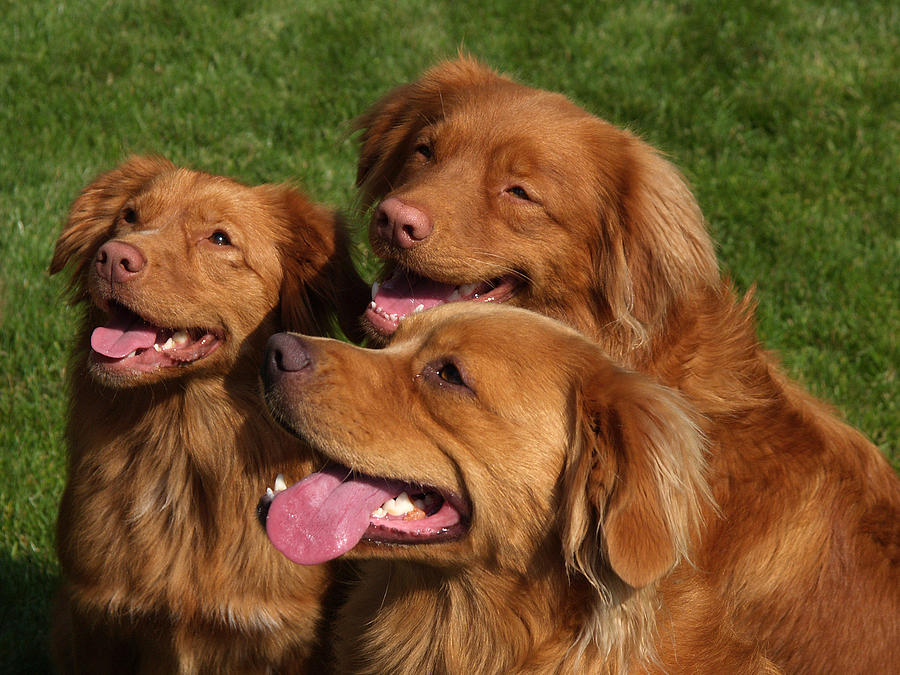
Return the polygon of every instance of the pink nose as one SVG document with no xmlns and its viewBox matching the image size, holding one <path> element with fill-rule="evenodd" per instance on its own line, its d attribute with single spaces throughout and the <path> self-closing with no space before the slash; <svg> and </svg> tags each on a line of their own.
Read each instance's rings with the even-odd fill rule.
<svg viewBox="0 0 900 675">
<path fill-rule="evenodd" d="M 433 232 L 433 224 L 430 218 L 425 212 L 406 203 L 395 197 L 389 197 L 380 204 L 375 215 L 375 225 L 378 235 L 384 240 L 401 248 L 411 248 L 419 244 Z"/>
<path fill-rule="evenodd" d="M 127 243 L 116 241 L 109 241 L 99 249 L 96 260 L 97 273 L 103 278 L 111 282 L 120 283 L 125 282 L 139 273 L 145 264 L 145 258 L 139 249 Z"/>
</svg>

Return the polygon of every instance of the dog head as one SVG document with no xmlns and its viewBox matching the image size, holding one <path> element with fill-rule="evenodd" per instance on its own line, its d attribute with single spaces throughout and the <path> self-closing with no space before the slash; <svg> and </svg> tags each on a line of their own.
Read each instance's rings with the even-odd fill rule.
<svg viewBox="0 0 900 675">
<path fill-rule="evenodd" d="M 389 348 L 368 351 L 339 342 L 284 333 L 270 339 L 265 369 L 266 398 L 273 415 L 290 431 L 305 438 L 324 458 L 325 470 L 273 496 L 264 519 L 271 541 L 289 557 L 300 563 L 317 563 L 344 554 L 412 560 L 439 567 L 527 569 L 538 556 L 549 557 L 603 590 L 614 576 L 633 587 L 644 587 L 668 572 L 689 550 L 708 492 L 705 481 L 702 440 L 678 394 L 610 363 L 595 344 L 554 320 L 516 308 L 455 303 L 404 320 Z"/>
<path fill-rule="evenodd" d="M 382 339 L 392 333 L 402 316 L 445 302 L 460 300 L 510 302 L 562 320 L 623 352 L 651 337 L 670 304 L 694 288 L 718 281 L 715 255 L 698 206 L 678 171 L 640 138 L 591 115 L 561 95 L 523 86 L 495 73 L 467 57 L 435 66 L 416 81 L 393 90 L 357 120 L 362 131 L 357 178 L 365 207 L 377 204 L 369 227 L 373 250 L 386 261 L 385 277 L 365 315 L 371 332 Z"/>
<path fill-rule="evenodd" d="M 328 327 L 328 316 L 333 313 L 339 296 L 358 298 L 362 287 L 348 255 L 342 227 L 333 214 L 313 204 L 291 187 L 268 185 L 248 187 L 230 179 L 181 168 L 160 157 L 134 157 L 96 179 L 76 199 L 57 243 L 49 271 L 55 274 L 71 263 L 73 297 L 89 306 L 85 337 L 89 337 L 91 371 L 98 380 L 117 386 L 154 382 L 192 372 L 223 372 L 221 361 L 236 362 L 240 354 L 261 350 L 267 335 L 276 330 L 288 328 L 322 334 Z M 345 327 L 354 323 L 345 315 Z"/>
</svg>

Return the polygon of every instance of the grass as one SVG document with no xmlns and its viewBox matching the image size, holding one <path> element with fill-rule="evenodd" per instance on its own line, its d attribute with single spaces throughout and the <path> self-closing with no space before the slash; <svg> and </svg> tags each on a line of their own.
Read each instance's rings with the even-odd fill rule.
<svg viewBox="0 0 900 675">
<path fill-rule="evenodd" d="M 159 152 L 180 163 L 252 182 L 298 180 L 319 200 L 352 208 L 355 150 L 347 122 L 386 90 L 461 47 L 530 84 L 564 92 L 595 113 L 638 132 L 669 154 L 690 178 L 718 243 L 722 264 L 740 291 L 757 285 L 760 333 L 795 378 L 839 407 L 900 469 L 900 407 L 896 391 L 900 348 L 900 189 L 900 8 L 890 0 L 859 2 L 779 0 L 738 3 L 591 2 L 547 3 L 502 0 L 485 9 L 482 2 L 355 2 L 332 0 L 197 3 L 1 0 L 0 6 L 0 442 L 0 671 L 46 671 L 46 619 L 58 570 L 53 551 L 53 525 L 65 469 L 63 446 L 65 356 L 76 315 L 62 302 L 60 281 L 45 272 L 68 205 L 91 178 L 132 152 Z M 361 263 L 369 274 L 374 267 L 360 238 Z"/>
</svg>

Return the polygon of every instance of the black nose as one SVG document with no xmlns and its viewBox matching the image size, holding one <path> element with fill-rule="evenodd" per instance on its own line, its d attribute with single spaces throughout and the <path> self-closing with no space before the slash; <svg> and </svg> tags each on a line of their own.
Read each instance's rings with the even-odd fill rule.
<svg viewBox="0 0 900 675">
<path fill-rule="evenodd" d="M 311 354 L 303 337 L 295 334 L 287 333 L 278 333 L 269 338 L 266 350 L 266 356 L 263 371 L 263 378 L 267 387 L 278 382 L 284 376 L 310 370 L 312 365 Z"/>
</svg>

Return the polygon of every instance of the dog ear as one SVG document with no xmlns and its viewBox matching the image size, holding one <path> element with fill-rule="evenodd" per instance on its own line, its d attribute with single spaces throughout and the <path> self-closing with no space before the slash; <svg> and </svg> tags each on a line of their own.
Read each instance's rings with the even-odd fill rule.
<svg viewBox="0 0 900 675">
<path fill-rule="evenodd" d="M 370 298 L 369 288 L 358 274 L 353 262 L 346 226 L 338 214 L 312 202 L 296 190 L 286 186 L 262 186 L 258 189 L 277 193 L 285 211 L 288 233 L 281 247 L 283 276 L 280 294 L 281 329 L 320 335 L 330 334 L 331 318 L 336 318 L 341 329 L 349 339 L 359 342 L 364 338 L 360 319 Z"/>
<path fill-rule="evenodd" d="M 601 238 L 596 294 L 605 299 L 613 320 L 622 330 L 625 347 L 633 347 L 645 341 L 652 335 L 672 303 L 694 288 L 716 286 L 719 274 L 713 243 L 709 235 L 700 209 L 685 180 L 677 169 L 653 148 L 632 134 L 597 119 L 591 137 L 601 223 L 597 230 Z"/>
<path fill-rule="evenodd" d="M 658 579 L 689 554 L 692 539 L 699 530 L 703 505 L 712 502 L 705 477 L 704 442 L 685 402 L 676 392 L 653 382 L 641 375 L 617 368 L 605 361 L 592 365 L 580 387 L 576 437 L 564 479 L 562 534 L 567 563 L 586 577 L 601 593 L 609 593 L 609 569 L 632 588 L 641 588 Z"/>
<path fill-rule="evenodd" d="M 356 181 L 365 208 L 389 192 L 412 149 L 418 135 L 424 127 L 441 119 L 447 110 L 457 102 L 461 94 L 482 87 L 494 86 L 508 81 L 474 59 L 461 55 L 458 59 L 441 63 L 425 72 L 419 80 L 395 88 L 354 121 L 353 129 L 362 131 Z"/>
<path fill-rule="evenodd" d="M 116 168 L 100 175 L 82 191 L 70 207 L 67 222 L 57 240 L 49 269 L 50 274 L 59 273 L 71 260 L 76 263 L 70 282 L 70 289 L 81 289 L 87 268 L 90 264 L 94 253 L 112 234 L 117 216 L 127 201 L 157 175 L 175 168 L 167 159 L 156 156 L 135 156 L 128 159 Z"/>
</svg>

